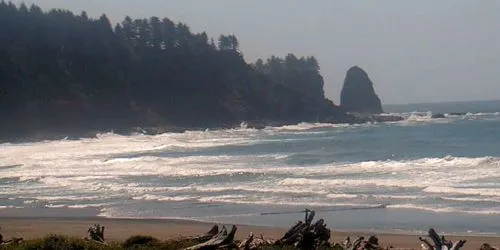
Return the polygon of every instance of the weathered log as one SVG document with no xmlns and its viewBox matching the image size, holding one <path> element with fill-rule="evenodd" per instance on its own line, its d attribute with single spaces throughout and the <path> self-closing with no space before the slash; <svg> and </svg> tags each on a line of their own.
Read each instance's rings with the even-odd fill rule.
<svg viewBox="0 0 500 250">
<path fill-rule="evenodd" d="M 14 244 L 18 244 L 22 242 L 23 242 L 24 239 L 22 238 L 14 238 L 16 237 L 13 238 L 10 240 L 0 242 L 0 245 L 7 245 Z"/>
<path fill-rule="evenodd" d="M 305 222 L 307 225 L 311 225 L 311 224 L 313 220 L 315 215 L 315 211 L 313 210 L 305 209 L 306 216 L 305 217 Z"/>
<path fill-rule="evenodd" d="M 182 238 L 186 240 L 191 240 L 200 243 L 205 242 L 209 240 L 219 233 L 219 229 L 218 225 L 214 225 L 207 233 L 201 235 L 190 237 Z"/>
<path fill-rule="evenodd" d="M 218 250 L 239 250 L 239 249 L 238 245 L 234 242 L 230 243 L 226 245 L 223 245 L 216 248 Z"/>
<path fill-rule="evenodd" d="M 285 238 L 282 238 L 279 242 L 281 243 L 278 245 L 293 245 L 299 241 L 303 233 L 305 233 L 308 229 L 308 225 L 306 225 L 305 223 L 300 226 L 296 228 L 296 229 L 289 237 Z"/>
<path fill-rule="evenodd" d="M 313 231 L 315 235 L 315 245 L 318 246 L 330 246 L 329 242 L 330 236 L 331 238 L 331 233 L 330 229 L 328 229 L 326 224 L 324 220 L 320 219 L 315 223 L 313 227 Z"/>
<path fill-rule="evenodd" d="M 299 249 L 306 250 L 311 250 L 315 249 L 315 237 L 314 232 L 310 231 L 305 231 L 301 236 L 300 240 L 296 243 L 296 247 Z"/>
<path fill-rule="evenodd" d="M 0 245 L 4 245 L 17 244 L 22 242 L 23 240 L 23 238 L 15 238 L 15 237 L 10 240 L 5 241 L 3 240 L 3 236 L 4 235 L 0 234 Z"/>
<path fill-rule="evenodd" d="M 379 244 L 378 238 L 376 236 L 372 235 L 365 242 L 364 238 L 365 239 L 364 237 L 359 237 L 353 242 L 352 243 L 350 237 L 347 237 L 345 241 L 341 245 L 343 249 L 348 250 L 380 250 L 382 249 Z"/>
<path fill-rule="evenodd" d="M 321 219 L 313 223 L 315 212 L 314 210 L 305 209 L 305 218 L 304 222 L 300 221 L 293 226 L 286 232 L 282 238 L 275 242 L 275 245 L 284 246 L 294 246 L 300 249 L 314 249 L 318 247 L 326 246 L 326 247 L 330 246 L 329 240 L 330 238 L 330 230 L 326 226 L 325 221 Z"/>
<path fill-rule="evenodd" d="M 298 229 L 300 227 L 304 224 L 302 221 L 299 221 L 295 224 L 297 225 L 292 226 L 284 235 L 281 239 L 285 239 L 288 238 L 294 234 Z"/>
<path fill-rule="evenodd" d="M 373 235 L 368 238 L 368 239 L 364 244 L 364 245 L 363 249 L 368 250 L 377 250 L 381 249 L 378 242 L 378 238 L 375 236 Z"/>
<path fill-rule="evenodd" d="M 239 248 L 245 250 L 249 250 L 251 249 L 251 245 L 253 241 L 254 237 L 254 234 L 252 233 L 250 233 L 249 237 L 244 240 L 240 243 Z"/>
<path fill-rule="evenodd" d="M 462 248 L 465 245 L 466 241 L 467 240 L 460 240 L 456 242 L 455 242 L 451 248 L 450 250 L 458 250 Z"/>
<path fill-rule="evenodd" d="M 352 243 L 350 237 L 346 237 L 348 238 L 343 242 L 343 248 L 346 250 L 355 250 L 360 249 L 361 244 L 363 243 L 364 237 L 359 237 L 353 242 Z"/>
<path fill-rule="evenodd" d="M 304 232 L 308 229 L 315 215 L 315 212 L 308 209 L 305 209 L 305 222 L 300 221 L 286 232 L 284 236 L 279 240 L 276 242 L 280 245 L 285 244 L 283 245 L 288 245 L 288 244 L 297 242 L 298 237 Z"/>
<path fill-rule="evenodd" d="M 419 240 L 422 241 L 424 245 L 431 250 L 442 250 L 446 249 L 453 250 L 458 250 L 462 248 L 465 244 L 467 240 L 460 240 L 454 243 L 452 241 L 446 240 L 444 236 L 440 236 L 436 233 L 434 229 L 430 228 L 428 232 L 428 236 L 430 237 L 433 242 L 433 244 L 432 244 L 426 239 L 422 237 L 419 237 Z"/>
<path fill-rule="evenodd" d="M 185 249 L 188 250 L 200 250 L 223 249 L 237 249 L 237 247 L 234 243 L 234 238 L 237 228 L 235 225 L 233 225 L 231 231 L 228 233 L 224 225 L 222 229 L 218 234 L 217 234 L 213 236 L 210 240 L 207 241 Z"/>
<path fill-rule="evenodd" d="M 95 226 L 91 226 L 88 230 L 89 235 L 90 239 L 98 242 L 105 243 L 104 234 L 105 227 L 98 224 L 93 225 Z"/>
<path fill-rule="evenodd" d="M 265 238 L 261 235 L 260 234 L 260 238 L 255 237 L 253 233 L 250 233 L 249 237 L 248 237 L 241 242 L 238 247 L 242 250 L 251 250 L 260 249 L 267 246 L 271 246 L 273 243 L 272 241 L 264 239 Z"/>
<path fill-rule="evenodd" d="M 426 239 L 422 237 L 419 237 L 419 240 L 423 242 L 422 248 L 424 248 L 424 247 L 430 250 L 434 250 L 434 248 L 432 244 Z"/>
<path fill-rule="evenodd" d="M 494 247 L 493 247 L 487 243 L 485 243 L 481 246 L 480 250 L 498 250 L 498 248 Z"/>
</svg>

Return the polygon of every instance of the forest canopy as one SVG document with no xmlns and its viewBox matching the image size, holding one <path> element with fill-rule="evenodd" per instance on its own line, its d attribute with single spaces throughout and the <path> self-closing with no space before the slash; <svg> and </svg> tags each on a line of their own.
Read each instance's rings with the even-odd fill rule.
<svg viewBox="0 0 500 250">
<path fill-rule="evenodd" d="M 17 135 L 29 134 L 35 131 L 56 131 L 122 129 L 138 126 L 178 126 L 191 128 L 222 127 L 232 126 L 243 121 L 265 123 L 271 122 L 288 123 L 304 121 L 335 120 L 343 115 L 333 103 L 325 98 L 323 90 L 323 80 L 317 60 L 313 57 L 298 57 L 290 53 L 283 58 L 275 56 L 249 64 L 244 60 L 237 38 L 231 34 L 219 36 L 215 41 L 204 32 L 194 34 L 185 23 L 176 23 L 167 18 L 134 19 L 130 17 L 113 26 L 105 14 L 95 19 L 90 17 L 84 12 L 76 14 L 66 10 L 54 9 L 46 12 L 36 5 L 27 6 L 1 1 L 0 6 L 0 112 L 2 132 Z"/>
</svg>

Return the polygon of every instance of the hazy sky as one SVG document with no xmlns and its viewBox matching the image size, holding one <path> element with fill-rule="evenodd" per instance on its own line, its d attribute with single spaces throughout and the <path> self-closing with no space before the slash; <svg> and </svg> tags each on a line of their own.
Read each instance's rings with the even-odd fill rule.
<svg viewBox="0 0 500 250">
<path fill-rule="evenodd" d="M 500 99 L 500 0 L 415 0 L 411 1 L 401 0 L 354 1 L 346 0 L 246 0 L 42 0 L 24 0 L 26 4 L 36 3 L 44 8 L 64 8 L 79 12 L 85 9 L 91 17 L 106 13 L 113 22 L 121 21 L 126 14 L 135 17 L 165 17 L 186 23 L 195 31 L 207 31 L 209 36 L 216 37 L 221 33 L 234 34 L 238 37 L 247 62 L 272 55 L 284 56 L 291 51 L 299 56 L 313 55 L 318 58 L 325 81 L 326 94 L 337 104 L 346 70 L 353 65 L 358 65 L 366 70 L 374 83 L 376 91 L 385 104 L 396 103 Z"/>
</svg>

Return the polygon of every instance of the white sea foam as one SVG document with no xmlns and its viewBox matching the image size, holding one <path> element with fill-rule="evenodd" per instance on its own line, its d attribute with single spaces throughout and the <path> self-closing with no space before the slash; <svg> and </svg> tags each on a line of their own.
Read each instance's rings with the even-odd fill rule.
<svg viewBox="0 0 500 250">
<path fill-rule="evenodd" d="M 134 197 L 132 198 L 135 200 L 157 201 L 183 201 L 196 200 L 200 198 L 196 196 L 183 196 L 179 195 L 173 196 L 165 196 L 157 195 L 145 194 L 145 195 Z"/>
<path fill-rule="evenodd" d="M 500 197 L 500 189 L 496 189 L 476 188 L 460 188 L 445 186 L 429 186 L 423 190 L 424 192 L 433 193 L 455 194 L 462 194 L 478 196 Z"/>
<path fill-rule="evenodd" d="M 352 199 L 360 197 L 359 195 L 350 194 L 346 194 L 341 193 L 337 194 L 329 194 L 325 197 L 327 197 L 331 199 Z"/>
<path fill-rule="evenodd" d="M 343 127 L 347 126 L 344 124 L 340 124 L 322 123 L 298 123 L 300 124 L 292 125 L 287 125 L 279 127 L 269 127 L 267 128 L 268 130 L 284 132 L 291 132 L 304 131 L 316 129 L 335 128 Z"/>
<path fill-rule="evenodd" d="M 319 140 L 322 145 L 335 141 L 342 131 L 371 130 L 379 125 L 345 125 L 309 123 L 295 125 L 259 130 L 244 128 L 213 131 L 192 131 L 176 134 L 119 136 L 111 133 L 101 134 L 92 139 L 49 141 L 36 143 L 0 144 L 0 166 L 19 165 L 14 168 L 0 168 L 0 178 L 8 178 L 1 186 L 0 194 L 7 199 L 14 197 L 26 200 L 24 205 L 29 206 L 37 202 L 53 203 L 57 206 L 90 206 L 84 203 L 106 204 L 110 199 L 134 202 L 178 202 L 191 201 L 205 203 L 249 204 L 299 206 L 327 206 L 343 204 L 370 205 L 381 200 L 391 201 L 393 206 L 433 209 L 432 205 L 421 205 L 421 201 L 429 198 L 441 203 L 438 211 L 480 211 L 458 205 L 465 203 L 496 201 L 500 198 L 500 186 L 496 185 L 500 179 L 500 157 L 444 157 L 378 161 L 340 162 L 321 161 L 304 166 L 289 163 L 297 156 L 295 150 L 270 153 L 247 153 L 242 147 L 261 144 L 281 146 L 281 142 L 289 142 L 294 146 L 301 147 L 301 141 Z M 434 122 L 429 113 L 406 113 L 408 118 L 403 124 Z M 494 213 L 500 209 L 488 203 L 482 210 Z M 499 116 L 497 112 L 491 114 L 470 114 L 464 115 L 480 117 Z M 318 149 L 314 148 L 304 154 L 314 155 Z M 455 117 L 443 119 L 448 122 L 460 119 Z M 0 204 L 8 207 L 10 203 Z"/>
<path fill-rule="evenodd" d="M 56 205 L 52 204 L 45 205 L 46 208 L 68 208 L 76 209 L 95 208 L 101 208 L 112 204 L 108 203 L 96 203 L 94 204 L 77 204 L 75 205 L 59 204 Z"/>
<path fill-rule="evenodd" d="M 498 198 L 488 197 L 477 198 L 471 197 L 440 197 L 444 200 L 456 201 L 465 202 L 471 202 L 475 203 L 480 202 L 489 202 L 500 203 L 500 199 L 497 197 Z"/>
<path fill-rule="evenodd" d="M 389 208 L 398 209 L 409 209 L 424 210 L 433 212 L 444 213 L 465 213 L 475 214 L 496 215 L 500 215 L 500 210 L 498 210 L 498 208 L 494 210 L 483 209 L 467 210 L 457 208 L 432 206 L 433 205 L 426 206 L 414 204 L 399 204 L 395 205 L 390 205 L 386 206 Z"/>
</svg>

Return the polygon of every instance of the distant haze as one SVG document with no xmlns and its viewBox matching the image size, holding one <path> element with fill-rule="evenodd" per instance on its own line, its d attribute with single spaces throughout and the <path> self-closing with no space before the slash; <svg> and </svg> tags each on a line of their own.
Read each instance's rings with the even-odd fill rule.
<svg viewBox="0 0 500 250">
<path fill-rule="evenodd" d="M 45 9 L 54 8 L 70 9 L 77 14 L 84 10 L 91 16 L 96 17 L 105 12 L 114 23 L 120 21 L 127 15 L 138 18 L 154 16 L 165 17 L 188 24 L 194 32 L 207 31 L 209 35 L 216 38 L 220 34 L 235 34 L 238 38 L 246 60 L 252 62 L 259 58 L 266 58 L 273 54 L 284 57 L 289 51 L 299 56 L 313 55 L 318 58 L 325 81 L 326 95 L 339 104 L 339 96 L 346 70 L 354 64 L 366 70 L 374 83 L 376 91 L 384 103 L 401 103 L 500 99 L 500 0 L 473 1 L 469 0 L 425 0 L 403 1 L 399 0 L 349 1 L 317 0 L 313 1 L 293 0 L 268 1 L 264 0 L 241 1 L 229 0 L 146 0 L 88 0 L 84 1 L 56 0 L 15 0 L 14 3 L 35 3 Z"/>
</svg>

